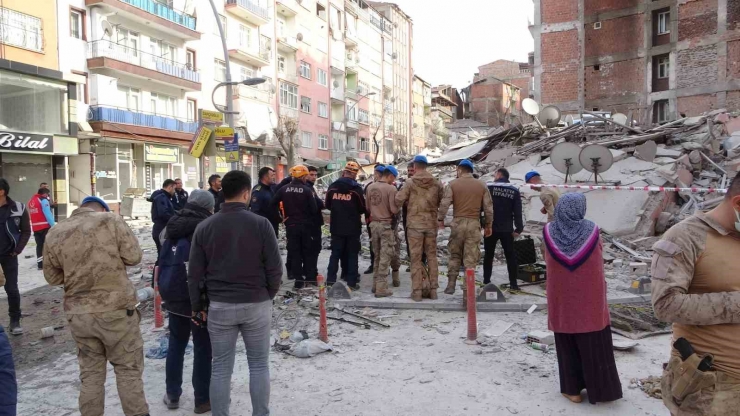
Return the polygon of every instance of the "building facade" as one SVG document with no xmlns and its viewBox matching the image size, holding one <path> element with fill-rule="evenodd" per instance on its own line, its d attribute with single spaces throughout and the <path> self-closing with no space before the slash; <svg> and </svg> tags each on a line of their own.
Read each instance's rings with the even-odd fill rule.
<svg viewBox="0 0 740 416">
<path fill-rule="evenodd" d="M 535 0 L 535 22 L 530 28 L 535 41 L 534 83 L 535 97 L 543 104 L 554 104 L 566 112 L 576 112 L 580 109 L 622 112 L 643 123 L 670 121 L 684 114 L 690 116 L 718 108 L 737 110 L 740 106 L 740 64 L 740 6 L 733 0 L 660 1 L 638 0 L 599 0 L 595 1 Z"/>
<path fill-rule="evenodd" d="M 412 108 L 413 118 L 412 123 L 413 147 L 413 153 L 417 154 L 421 153 L 423 149 L 427 147 L 427 142 L 430 138 L 431 126 L 431 85 L 427 82 L 417 75 L 414 75 L 412 89 L 413 95 Z"/>
<path fill-rule="evenodd" d="M 508 126 L 517 122 L 524 114 L 521 108 L 522 99 L 529 97 L 531 78 L 530 64 L 505 60 L 498 60 L 479 67 L 479 71 L 474 76 L 473 82 L 466 91 L 467 95 L 464 105 L 464 116 L 486 124 L 490 126 Z"/>
</svg>

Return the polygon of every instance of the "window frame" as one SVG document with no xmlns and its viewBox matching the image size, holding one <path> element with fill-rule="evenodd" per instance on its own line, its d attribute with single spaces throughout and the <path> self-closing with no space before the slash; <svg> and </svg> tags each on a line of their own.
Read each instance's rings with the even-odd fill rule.
<svg viewBox="0 0 740 416">
<path fill-rule="evenodd" d="M 321 150 L 328 150 L 329 136 L 327 135 L 319 134 L 318 137 L 319 138 L 318 145 L 318 149 Z M 323 142 L 323 147 L 322 145 Z"/>
<path fill-rule="evenodd" d="M 328 72 L 318 67 L 317 72 L 317 82 L 318 84 L 323 86 L 328 87 Z M 323 76 L 323 83 L 322 80 L 322 74 Z"/>
<path fill-rule="evenodd" d="M 664 35 L 670 33 L 670 11 L 664 11 L 666 12 L 661 12 L 657 14 L 657 35 Z M 662 31 L 661 28 L 661 23 L 662 25 Z"/>
<path fill-rule="evenodd" d="M 301 112 L 308 114 L 311 114 L 311 97 L 305 96 L 301 96 L 300 99 L 300 108 Z M 305 99 L 305 103 L 304 105 L 304 101 Z"/>
<path fill-rule="evenodd" d="M 225 61 L 222 61 L 218 59 L 214 59 L 214 80 L 220 82 L 225 82 L 226 80 L 226 65 Z M 220 71 L 223 71 L 223 77 L 221 80 L 218 76 Z M 222 67 L 223 69 L 220 68 Z"/>
<path fill-rule="evenodd" d="M 287 59 L 285 56 L 278 54 L 276 60 L 277 67 L 278 73 L 283 74 L 287 74 L 286 70 L 287 68 Z"/>
<path fill-rule="evenodd" d="M 186 103 L 186 118 L 189 122 L 193 122 L 197 121 L 198 116 L 198 112 L 197 99 L 188 97 Z M 192 115 L 191 112 L 190 105 L 192 104 L 193 108 Z M 192 116 L 192 120 L 190 120 L 191 118 L 191 114 Z"/>
<path fill-rule="evenodd" d="M 298 109 L 299 102 L 298 97 L 298 87 L 292 83 L 281 82 L 279 91 L 280 91 L 279 101 L 281 106 L 293 109 Z M 293 100 L 295 100 L 295 105 L 291 105 Z M 283 99 L 285 95 L 286 103 Z"/>
<path fill-rule="evenodd" d="M 370 139 L 369 139 L 365 137 L 361 137 L 359 138 L 360 146 L 360 151 L 363 152 L 369 152 L 369 145 Z"/>
<path fill-rule="evenodd" d="M 657 79 L 665 79 L 669 78 L 670 68 L 670 57 L 664 57 L 658 58 L 657 69 Z M 664 72 L 663 76 L 660 72 Z"/>
<path fill-rule="evenodd" d="M 329 116 L 328 103 L 318 102 L 318 116 L 324 118 L 329 118 Z M 322 113 L 322 109 L 323 107 L 323 111 Z"/>
<path fill-rule="evenodd" d="M 197 51 L 193 49 L 187 48 L 186 49 L 186 67 L 192 71 L 197 71 Z M 192 63 L 188 61 L 190 56 L 192 56 Z"/>
<path fill-rule="evenodd" d="M 301 131 L 301 147 L 306 148 L 311 148 L 312 144 L 312 134 L 311 132 Z M 305 141 L 306 136 L 308 138 L 308 142 L 307 140 L 308 145 L 306 145 L 306 139 Z"/>
<path fill-rule="evenodd" d="M 76 39 L 87 41 L 86 30 L 86 12 L 85 10 L 70 6 L 70 36 Z M 73 14 L 79 16 L 78 28 L 79 32 L 79 37 L 74 36 L 72 32 L 72 25 L 71 18 Z"/>
<path fill-rule="evenodd" d="M 311 69 L 311 64 L 301 60 L 300 63 L 299 68 L 299 73 L 301 77 L 311 80 L 311 74 L 312 76 Z M 305 69 L 307 71 L 307 75 L 303 74 Z"/>
</svg>

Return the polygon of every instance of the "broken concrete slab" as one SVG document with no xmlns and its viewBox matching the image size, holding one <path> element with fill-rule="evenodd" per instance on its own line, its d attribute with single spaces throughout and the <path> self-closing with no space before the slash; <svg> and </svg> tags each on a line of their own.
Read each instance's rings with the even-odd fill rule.
<svg viewBox="0 0 740 416">
<path fill-rule="evenodd" d="M 339 281 L 339 282 L 334 283 L 330 289 L 328 294 L 329 298 L 334 299 L 351 299 L 351 295 L 348 287 L 343 282 Z"/>
<path fill-rule="evenodd" d="M 681 156 L 683 152 L 680 150 L 669 149 L 669 148 L 659 146 L 656 152 L 656 157 L 664 157 L 677 158 Z"/>
<path fill-rule="evenodd" d="M 655 159 L 658 150 L 657 145 L 653 140 L 644 143 L 640 145 L 636 146 L 634 156 L 644 161 L 651 162 Z"/>
</svg>

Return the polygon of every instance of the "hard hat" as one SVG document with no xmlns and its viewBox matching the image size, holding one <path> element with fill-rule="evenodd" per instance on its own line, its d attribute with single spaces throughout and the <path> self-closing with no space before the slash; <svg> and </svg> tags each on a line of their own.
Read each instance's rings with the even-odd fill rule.
<svg viewBox="0 0 740 416">
<path fill-rule="evenodd" d="M 396 168 L 392 166 L 387 166 L 385 169 L 385 173 L 391 173 L 394 177 L 398 177 L 398 172 Z"/>
<path fill-rule="evenodd" d="M 358 163 L 353 161 L 349 161 L 345 166 L 344 170 L 347 171 L 355 173 L 359 171 L 360 169 L 360 167 Z"/>
<path fill-rule="evenodd" d="M 413 162 L 415 163 L 419 163 L 428 164 L 428 160 L 427 160 L 426 156 L 422 155 L 418 155 L 414 157 Z"/>
<path fill-rule="evenodd" d="M 458 166 L 462 167 L 466 167 L 472 170 L 474 170 L 474 166 L 472 162 L 468 159 L 463 159 L 463 160 L 459 162 Z"/>
<path fill-rule="evenodd" d="M 308 175 L 310 173 L 305 165 L 297 165 L 290 169 L 290 176 L 294 178 L 301 178 Z"/>
<path fill-rule="evenodd" d="M 529 171 L 525 176 L 525 182 L 527 182 L 527 183 L 533 178 L 537 176 L 542 176 L 536 171 Z"/>
<path fill-rule="evenodd" d="M 377 164 L 374 170 L 380 173 L 383 173 L 385 171 L 386 167 L 385 165 L 381 164 Z"/>
</svg>

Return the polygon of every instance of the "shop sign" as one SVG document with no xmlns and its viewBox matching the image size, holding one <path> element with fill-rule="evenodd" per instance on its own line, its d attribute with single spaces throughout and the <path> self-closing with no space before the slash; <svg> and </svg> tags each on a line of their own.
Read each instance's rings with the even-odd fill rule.
<svg viewBox="0 0 740 416">
<path fill-rule="evenodd" d="M 32 134 L 28 133 L 4 131 L 0 130 L 0 150 L 7 150 L 28 152 L 41 153 L 53 153 L 53 137 L 39 134 Z"/>
<path fill-rule="evenodd" d="M 97 178 L 116 179 L 117 176 L 116 171 L 96 171 L 95 173 L 95 177 Z"/>
<path fill-rule="evenodd" d="M 208 123 L 222 123 L 224 120 L 224 114 L 216 111 L 201 110 L 201 122 Z"/>
<path fill-rule="evenodd" d="M 204 150 L 213 131 L 203 125 L 196 133 L 193 139 L 189 150 L 189 154 L 194 157 L 198 158 L 202 155 Z"/>
<path fill-rule="evenodd" d="M 149 144 L 145 144 L 145 162 L 164 163 L 168 163 L 170 164 L 179 162 L 179 148 L 177 147 L 164 146 Z"/>
<path fill-rule="evenodd" d="M 215 132 L 216 137 L 223 138 L 230 138 L 234 136 L 234 129 L 231 127 L 227 127 L 223 126 L 225 127 L 216 127 Z"/>
</svg>

